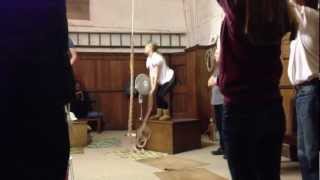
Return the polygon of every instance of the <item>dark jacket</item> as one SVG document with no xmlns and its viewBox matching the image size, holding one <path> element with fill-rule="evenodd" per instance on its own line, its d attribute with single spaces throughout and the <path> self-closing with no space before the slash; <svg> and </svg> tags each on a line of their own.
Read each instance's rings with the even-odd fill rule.
<svg viewBox="0 0 320 180">
<path fill-rule="evenodd" d="M 2 126 L 0 133 L 0 137 L 4 137 L 0 144 L 4 147 L 1 162 L 7 166 L 2 172 L 2 177 L 11 177 L 8 179 L 43 180 L 65 180 L 66 173 L 69 159 L 69 143 L 68 128 L 65 117 L 64 104 L 70 100 L 74 90 L 72 71 L 68 56 L 68 31 L 66 17 L 66 11 L 65 0 L 33 0 L 29 1 L 21 0 L 6 0 L 1 1 L 0 12 L 0 82 L 0 110 Z M 23 153 L 20 152 L 23 147 Z"/>
<path fill-rule="evenodd" d="M 69 101 L 74 91 L 73 78 L 72 71 L 68 56 L 68 30 L 66 17 L 65 0 L 56 0 L 52 1 L 46 0 L 36 0 L 30 1 L 12 0 L 3 2 L 0 8 L 0 15 L 1 19 L 0 24 L 1 29 L 0 32 L 1 36 L 0 47 L 0 81 L 3 85 L 0 90 L 6 94 L 15 93 L 28 93 L 30 97 L 33 95 L 45 98 L 54 103 L 65 103 Z"/>
</svg>

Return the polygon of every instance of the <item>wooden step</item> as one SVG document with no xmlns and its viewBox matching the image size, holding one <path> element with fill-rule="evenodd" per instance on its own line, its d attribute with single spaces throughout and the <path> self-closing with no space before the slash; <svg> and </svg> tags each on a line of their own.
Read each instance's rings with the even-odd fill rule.
<svg viewBox="0 0 320 180">
<path fill-rule="evenodd" d="M 173 154 L 179 153 L 196 149 L 201 148 L 201 136 L 200 121 L 197 119 L 174 119 L 170 121 L 149 120 L 148 125 L 152 131 L 152 135 L 150 140 L 148 142 L 146 149 L 149 150 Z M 135 124 L 136 129 L 141 125 L 141 121 L 137 121 Z"/>
</svg>

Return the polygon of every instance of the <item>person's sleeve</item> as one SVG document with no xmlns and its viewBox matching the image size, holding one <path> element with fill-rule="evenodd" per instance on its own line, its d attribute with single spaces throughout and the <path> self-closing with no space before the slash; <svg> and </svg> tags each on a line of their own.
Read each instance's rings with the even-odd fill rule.
<svg viewBox="0 0 320 180">
<path fill-rule="evenodd" d="M 218 77 L 217 76 L 213 76 L 214 83 L 215 82 L 217 82 Z"/>
<path fill-rule="evenodd" d="M 68 44 L 69 48 L 74 48 L 75 46 L 72 40 L 72 39 L 69 38 L 68 42 L 69 40 Z"/>
<path fill-rule="evenodd" d="M 213 74 L 212 76 L 214 81 L 217 82 L 218 77 L 218 73 L 217 69 L 216 69 Z"/>
<path fill-rule="evenodd" d="M 306 27 L 307 25 L 307 21 L 311 22 L 311 24 L 319 24 L 319 11 L 316 10 L 308 7 L 304 7 L 303 12 L 305 24 Z"/>
<path fill-rule="evenodd" d="M 155 56 L 154 62 L 153 60 L 152 66 L 155 67 L 160 65 L 162 65 L 160 64 L 164 62 L 164 58 L 160 55 L 156 57 Z"/>
<path fill-rule="evenodd" d="M 226 17 L 230 19 L 231 20 L 235 20 L 235 0 L 217 0 L 218 4 L 220 5 L 224 12 Z"/>
<path fill-rule="evenodd" d="M 294 4 L 294 13 L 295 13 L 298 24 L 300 30 L 302 30 L 306 29 L 308 25 L 308 21 L 312 20 L 313 19 L 317 19 L 319 16 L 319 12 L 310 8 L 305 6 L 301 6 L 297 4 Z M 313 18 L 313 16 L 316 17 L 317 15 L 317 18 Z"/>
</svg>

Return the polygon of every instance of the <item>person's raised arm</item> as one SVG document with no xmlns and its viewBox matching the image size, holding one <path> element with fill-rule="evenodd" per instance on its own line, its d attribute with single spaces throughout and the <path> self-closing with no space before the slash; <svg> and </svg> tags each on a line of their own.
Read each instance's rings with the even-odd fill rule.
<svg viewBox="0 0 320 180">
<path fill-rule="evenodd" d="M 290 7 L 294 13 L 296 19 L 298 24 L 304 26 L 306 22 L 305 19 L 305 13 L 304 6 L 302 6 L 298 4 L 297 4 L 295 0 L 289 0 L 289 9 L 290 11 Z"/>
</svg>

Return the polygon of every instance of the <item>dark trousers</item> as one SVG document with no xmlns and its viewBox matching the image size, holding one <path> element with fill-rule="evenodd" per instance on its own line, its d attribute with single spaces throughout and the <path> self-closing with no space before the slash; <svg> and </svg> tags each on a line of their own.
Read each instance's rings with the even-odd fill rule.
<svg viewBox="0 0 320 180">
<path fill-rule="evenodd" d="M 162 85 L 159 85 L 158 89 L 156 93 L 157 107 L 163 109 L 168 109 L 168 103 L 165 98 L 167 94 L 169 94 L 170 91 L 174 88 L 175 84 L 175 77 L 173 77 L 170 81 Z"/>
<path fill-rule="evenodd" d="M 284 135 L 285 125 L 285 118 L 281 100 L 276 102 L 263 104 L 245 105 L 226 105 L 224 111 L 223 131 L 225 143 L 225 147 L 228 158 L 228 164 L 233 180 L 280 180 L 281 149 Z"/>
<path fill-rule="evenodd" d="M 224 113 L 223 110 L 223 106 L 222 104 L 220 105 L 214 105 L 212 106 L 214 114 L 213 112 L 213 119 L 215 120 L 219 135 L 220 139 L 220 149 L 221 147 L 224 151 L 224 138 L 222 129 L 223 113 Z"/>
<path fill-rule="evenodd" d="M 9 94 L 8 98 L 5 101 L 4 106 L 0 108 L 2 124 L 2 128 L 1 132 L 2 138 L 2 144 L 4 152 L 3 157 L 1 161 L 9 171 L 4 171 L 3 176 L 8 173 L 8 179 L 21 180 L 65 180 L 66 173 L 69 159 L 69 142 L 68 127 L 65 119 L 64 104 L 58 104 L 47 98 L 36 95 L 37 91 L 33 92 L 35 95 L 23 95 L 24 91 L 21 91 L 20 94 Z"/>
<path fill-rule="evenodd" d="M 297 128 L 298 132 L 298 155 L 301 167 L 303 180 L 319 180 L 319 93 L 320 89 L 319 82 L 311 85 L 303 86 L 297 88 L 296 105 L 297 120 L 298 124 Z"/>
</svg>

